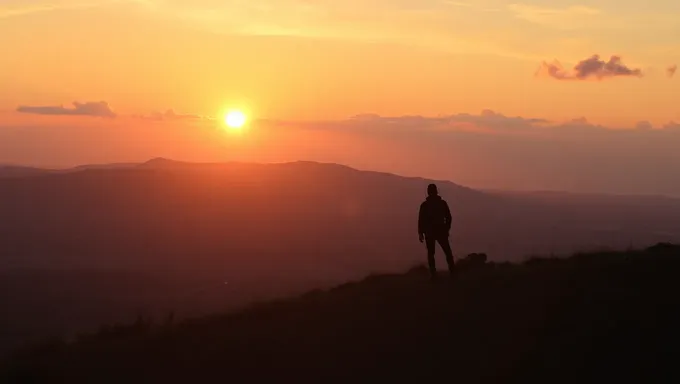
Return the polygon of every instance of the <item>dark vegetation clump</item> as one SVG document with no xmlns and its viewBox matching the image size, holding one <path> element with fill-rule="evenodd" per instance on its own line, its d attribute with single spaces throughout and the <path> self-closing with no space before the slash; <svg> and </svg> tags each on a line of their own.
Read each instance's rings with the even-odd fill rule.
<svg viewBox="0 0 680 384">
<path fill-rule="evenodd" d="M 178 323 L 169 318 L 157 324 L 141 318 L 134 324 L 104 327 L 99 333 L 83 336 L 70 343 L 53 341 L 16 353 L 2 364 L 1 383 L 185 383 L 218 382 L 251 383 L 292 382 L 298 383 L 355 382 L 563 383 L 678 382 L 677 362 L 680 278 L 680 246 L 661 244 L 641 251 L 585 253 L 564 259 L 557 258 L 533 259 L 520 264 L 481 263 L 483 256 L 468 257 L 454 283 L 445 278 L 430 283 L 425 266 L 416 267 L 401 275 L 375 275 L 331 289 L 313 291 L 300 297 L 257 304 L 237 314 L 217 315 Z"/>
</svg>

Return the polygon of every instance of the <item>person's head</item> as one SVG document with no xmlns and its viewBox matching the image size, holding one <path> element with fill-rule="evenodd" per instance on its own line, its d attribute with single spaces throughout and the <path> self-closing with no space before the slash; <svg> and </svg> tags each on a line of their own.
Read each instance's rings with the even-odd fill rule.
<svg viewBox="0 0 680 384">
<path fill-rule="evenodd" d="M 428 196 L 434 196 L 438 195 L 438 190 L 436 185 L 434 184 L 430 184 L 429 186 L 428 184 L 427 192 Z"/>
</svg>

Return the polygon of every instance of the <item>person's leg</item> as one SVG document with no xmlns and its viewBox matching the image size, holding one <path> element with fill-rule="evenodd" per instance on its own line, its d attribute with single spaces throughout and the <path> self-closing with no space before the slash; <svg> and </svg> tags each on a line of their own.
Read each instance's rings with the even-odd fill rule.
<svg viewBox="0 0 680 384">
<path fill-rule="evenodd" d="M 445 254 L 448 266 L 449 272 L 452 277 L 455 273 L 455 265 L 451 248 L 448 236 L 443 236 L 438 239 L 438 241 L 442 249 Z"/>
<path fill-rule="evenodd" d="M 432 278 L 436 277 L 436 267 L 435 260 L 434 255 L 435 257 L 435 252 L 436 238 L 432 236 L 426 236 L 427 257 L 430 274 Z"/>
</svg>

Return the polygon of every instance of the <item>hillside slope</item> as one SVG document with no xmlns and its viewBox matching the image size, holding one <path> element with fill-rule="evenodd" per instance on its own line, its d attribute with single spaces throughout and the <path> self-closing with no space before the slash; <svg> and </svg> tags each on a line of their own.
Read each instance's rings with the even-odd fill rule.
<svg viewBox="0 0 680 384">
<path fill-rule="evenodd" d="M 568 259 L 534 259 L 520 265 L 498 264 L 462 271 L 457 282 L 429 283 L 422 268 L 400 275 L 378 275 L 325 291 L 315 291 L 295 299 L 259 304 L 237 314 L 208 317 L 180 324 L 150 325 L 143 322 L 131 326 L 109 328 L 72 344 L 55 343 L 18 354 L 5 364 L 2 377 L 9 382 L 185 383 L 190 382 L 416 382 L 439 381 L 469 383 L 516 382 L 520 383 L 627 382 L 674 382 L 678 377 L 673 354 L 680 340 L 674 329 L 679 322 L 680 247 L 661 247 L 644 251 L 577 255 Z"/>
</svg>

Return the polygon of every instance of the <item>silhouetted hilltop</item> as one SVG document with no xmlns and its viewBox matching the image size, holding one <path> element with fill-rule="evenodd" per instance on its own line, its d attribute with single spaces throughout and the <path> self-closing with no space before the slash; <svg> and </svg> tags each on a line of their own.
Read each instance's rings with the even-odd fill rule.
<svg viewBox="0 0 680 384">
<path fill-rule="evenodd" d="M 73 343 L 53 342 L 18 353 L 4 363 L 2 382 L 42 383 L 59 382 L 79 383 L 294 382 L 371 382 L 551 383 L 678 382 L 675 354 L 678 344 L 680 273 L 680 246 L 660 244 L 647 250 L 576 255 L 568 259 L 532 259 L 521 264 L 488 264 L 461 271 L 455 284 L 443 279 L 436 285 L 429 282 L 423 266 L 404 274 L 376 275 L 327 290 L 317 290 L 296 298 L 258 304 L 236 314 L 218 315 L 180 323 L 139 321 L 129 326 L 104 327 L 98 334 L 81 337 Z"/>
</svg>

